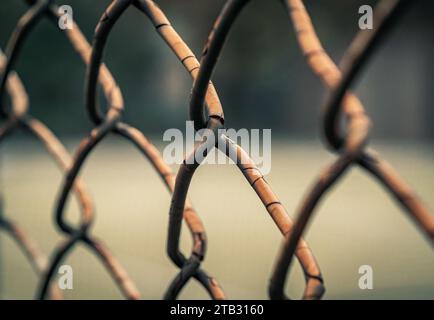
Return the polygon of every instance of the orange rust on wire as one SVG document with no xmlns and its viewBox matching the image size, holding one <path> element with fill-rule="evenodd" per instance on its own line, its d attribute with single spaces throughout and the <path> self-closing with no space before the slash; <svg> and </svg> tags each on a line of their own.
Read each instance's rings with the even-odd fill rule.
<svg viewBox="0 0 434 320">
<path fill-rule="evenodd" d="M 212 137 L 219 137 L 218 130 L 224 126 L 224 117 L 217 116 L 208 109 L 208 118 L 205 120 L 205 113 L 204 102 L 211 77 L 222 49 L 233 23 L 249 0 L 228 0 L 217 19 L 209 36 L 202 56 L 201 63 L 197 77 L 194 81 L 190 103 L 190 117 L 194 122 L 196 130 L 204 128 L 214 133 Z M 196 147 L 192 155 L 185 159 L 178 172 L 170 210 L 168 242 L 168 254 L 175 259 L 179 256 L 179 240 L 181 224 L 180 216 L 191 181 L 196 169 L 202 164 L 196 161 L 195 154 L 203 154 L 203 149 L 209 139 Z M 310 299 L 320 299 L 325 290 L 319 267 L 310 250 L 306 250 L 307 244 L 303 242 L 297 252 L 298 257 L 306 276 L 306 287 L 303 298 Z M 174 299 L 198 267 L 203 259 L 203 255 L 193 252 L 188 261 L 183 267 L 166 292 L 165 298 Z M 268 209 L 277 204 L 278 200 L 268 201 L 266 200 L 276 198 L 267 184 L 259 184 L 255 187 L 257 181 L 262 181 L 259 176 L 251 183 Z M 219 141 L 214 141 L 217 147 Z M 312 275 L 309 271 L 313 271 Z"/>
<path fill-rule="evenodd" d="M 9 130 L 1 130 L 3 139 L 5 134 L 13 128 L 19 126 L 25 129 L 43 142 L 48 152 L 50 153 L 62 170 L 66 170 L 72 165 L 72 159 L 64 147 L 56 137 L 46 126 L 36 119 L 26 113 L 28 99 L 24 89 L 12 68 L 13 61 L 4 59 L 7 66 L 3 68 L 2 79 L 7 79 L 7 88 L 11 96 L 12 106 L 10 113 L 6 113 L 8 118 L 5 127 Z M 28 254 L 29 259 L 38 259 L 40 263 L 36 263 L 40 272 L 45 272 L 46 266 L 42 269 L 41 260 L 35 245 L 31 245 L 31 243 L 21 230 L 9 221 L 6 222 L 9 231 Z M 79 201 L 82 211 L 83 224 L 90 224 L 92 217 L 92 206 L 90 198 L 81 180 L 77 179 L 74 184 L 74 191 Z M 8 48 L 11 55 L 16 58 L 19 52 L 19 44 L 23 42 L 26 35 L 22 30 L 29 32 L 27 23 L 31 23 L 34 25 L 37 21 L 30 21 L 28 12 L 20 21 L 17 29 L 10 41 Z M 99 252 L 101 245 L 98 249 L 95 245 L 94 249 L 104 260 L 112 262 L 107 265 L 110 273 L 117 274 L 125 274 L 124 270 L 106 248 L 103 252 Z M 54 298 L 59 297 L 57 286 L 54 297 L 51 288 L 55 286 L 50 286 L 50 295 Z M 38 8 L 47 8 L 42 1 L 34 5 Z M 33 14 L 36 10 L 32 7 L 29 12 Z M 42 12 L 38 12 L 38 20 L 42 16 Z M 136 289 L 130 288 L 131 292 Z"/>
<path fill-rule="evenodd" d="M 148 16 L 160 35 L 173 51 L 194 80 L 197 78 L 200 65 L 195 55 L 178 34 L 160 8 L 151 0 L 141 0 L 135 2 L 136 6 Z M 223 118 L 223 109 L 215 88 L 212 82 L 210 81 L 205 94 L 205 102 L 208 107 L 208 112 L 210 116 L 215 116 Z"/>
<path fill-rule="evenodd" d="M 321 52 L 313 58 L 307 59 L 307 61 L 312 70 L 324 83 L 330 89 L 335 88 L 339 83 L 342 77 L 341 72 L 324 50 L 316 33 L 309 15 L 304 5 L 302 0 L 285 0 L 287 7 L 292 19 L 296 33 L 298 42 L 304 55 L 311 51 Z M 404 201 L 408 203 L 404 205 L 417 223 L 421 225 L 431 239 L 434 239 L 434 220 L 431 213 L 427 208 L 414 194 L 410 187 L 401 179 L 397 173 L 389 163 L 381 158 L 377 151 L 370 148 L 365 151 L 365 156 L 358 160 L 360 165 L 370 173 L 377 177 L 382 184 L 394 194 L 398 201 Z M 343 98 L 342 105 L 344 115 L 349 119 L 351 124 L 353 119 L 367 118 L 364 108 L 357 96 L 348 91 Z M 354 51 L 360 46 L 359 42 L 353 41 L 353 48 L 348 49 L 347 56 L 354 55 Z M 353 136 L 349 132 L 347 136 Z"/>
<path fill-rule="evenodd" d="M 370 149 L 365 151 L 370 123 L 362 105 L 356 96 L 347 91 L 377 45 L 391 27 L 399 18 L 410 4 L 409 0 L 394 0 L 388 1 L 382 0 L 377 6 L 375 12 L 375 29 L 371 31 L 361 31 L 355 38 L 347 51 L 342 64 L 343 77 L 337 67 L 325 52 L 316 34 L 309 16 L 301 0 L 286 0 L 286 5 L 292 18 L 298 42 L 309 65 L 331 91 L 330 96 L 326 103 L 324 118 L 324 130 L 327 141 L 334 151 L 339 153 L 338 159 L 323 170 L 301 203 L 293 231 L 284 240 L 273 271 L 268 292 L 272 298 L 279 299 L 283 297 L 284 286 L 287 275 L 297 244 L 313 215 L 315 208 L 321 199 L 343 175 L 352 164 L 359 164 L 379 180 L 405 209 L 429 238 L 432 244 L 434 240 L 434 219 L 432 214 L 389 165 Z M 347 119 L 347 131 L 345 135 L 339 132 L 338 118 L 340 113 L 341 107 Z"/>
<path fill-rule="evenodd" d="M 77 242 L 81 241 L 92 246 L 92 242 L 87 237 L 85 233 L 88 225 L 82 225 L 82 230 L 74 230 L 63 220 L 63 210 L 71 187 L 81 167 L 91 150 L 111 131 L 120 135 L 131 141 L 149 159 L 168 186 L 169 190 L 173 190 L 173 177 L 168 166 L 162 161 L 161 156 L 153 145 L 149 143 L 140 131 L 120 122 L 120 112 L 123 108 L 123 102 L 121 93 L 113 78 L 106 67 L 100 64 L 105 42 L 110 31 L 116 20 L 131 3 L 131 1 L 113 1 L 102 17 L 96 31 L 94 46 L 92 47 L 85 43 L 85 39 L 78 31 L 77 25 L 67 34 L 75 48 L 89 67 L 87 83 L 88 85 L 87 96 L 88 110 L 95 124 L 101 124 L 91 132 L 89 137 L 84 139 L 76 153 L 75 161 L 70 169 L 61 194 L 56 211 L 57 221 L 62 230 L 71 235 L 71 241 L 67 242 L 56 251 L 49 272 L 41 284 L 39 296 L 43 298 L 46 293 L 48 285 L 56 267 Z M 213 298 L 218 299 L 223 299 L 224 295 L 216 280 L 201 270 L 198 270 L 196 277 L 202 283 Z M 109 107 L 106 117 L 103 119 L 98 110 L 95 99 L 96 79 L 98 79 L 103 88 Z M 185 209 L 184 217 L 193 235 L 203 231 L 203 227 L 194 210 L 189 206 Z M 129 298 L 136 298 L 138 295 L 132 295 L 125 283 L 121 281 L 120 286 Z M 177 53 L 177 48 L 172 48 Z M 201 236 L 200 241 L 205 240 Z"/>
<path fill-rule="evenodd" d="M 191 278 L 196 278 L 214 299 L 224 299 L 225 295 L 217 281 L 199 267 L 205 257 L 207 240 L 203 224 L 187 196 L 190 183 L 200 163 L 185 160 L 175 177 L 153 144 L 137 129 L 121 121 L 124 104 L 122 93 L 109 70 L 102 61 L 106 41 L 112 28 L 125 11 L 133 5 L 148 17 L 161 37 L 194 79 L 189 113 L 197 129 L 206 128 L 214 134 L 224 126 L 223 109 L 214 86 L 210 80 L 219 55 L 232 24 L 249 0 L 229 0 L 217 18 L 204 49 L 201 64 L 172 26 L 162 10 L 151 0 L 113 0 L 102 16 L 96 29 L 92 47 L 74 22 L 74 28 L 63 31 L 74 48 L 88 68 L 86 92 L 86 107 L 95 126 L 86 138 L 82 140 L 74 158 L 70 156 L 62 144 L 46 126 L 27 113 L 28 97 L 13 68 L 21 47 L 28 35 L 44 15 L 56 22 L 60 15 L 57 7 L 48 0 L 25 0 L 31 7 L 19 21 L 7 47 L 0 85 L 0 114 L 7 120 L 0 130 L 0 142 L 17 127 L 22 127 L 43 142 L 47 150 L 66 174 L 56 209 L 56 223 L 67 237 L 54 251 L 48 265 L 37 247 L 23 231 L 0 212 L 0 227 L 11 234 L 28 258 L 33 267 L 41 276 L 38 298 L 61 298 L 61 294 L 51 283 L 55 269 L 80 241 L 97 255 L 126 298 L 139 299 L 139 294 L 134 283 L 120 264 L 101 241 L 90 235 L 88 230 L 94 218 L 92 203 L 83 183 L 77 176 L 90 153 L 109 133 L 117 134 L 132 142 L 148 160 L 173 195 L 170 215 L 167 254 L 181 270 L 166 289 L 165 299 L 175 299 Z M 376 177 L 406 210 L 432 241 L 434 237 L 434 220 L 431 213 L 388 163 L 373 150 L 367 148 L 370 121 L 357 97 L 348 90 L 359 71 L 383 32 L 374 31 L 371 35 L 359 34 L 348 51 L 342 67 L 343 75 L 327 54 L 316 35 L 310 18 L 301 0 L 284 0 L 293 22 L 299 44 L 310 67 L 331 91 L 324 117 L 324 131 L 329 147 L 338 154 L 337 160 L 323 170 L 316 182 L 301 204 L 296 222 L 292 223 L 285 209 L 254 163 L 240 147 L 223 136 L 215 135 L 226 143 L 222 146 L 214 141 L 206 141 L 196 147 L 191 157 L 210 146 L 217 147 L 235 162 L 260 199 L 285 239 L 279 254 L 269 289 L 271 299 L 286 299 L 283 290 L 292 255 L 297 256 L 305 273 L 306 284 L 303 299 L 320 299 L 324 292 L 323 281 L 319 267 L 309 247 L 300 237 L 305 229 L 318 202 L 342 176 L 350 166 L 357 164 Z M 376 20 L 382 30 L 390 26 L 395 9 L 409 0 L 382 0 L 376 12 Z M 64 208 L 71 190 L 76 195 L 81 207 L 82 221 L 77 228 L 66 222 Z M 179 240 L 182 220 L 186 221 L 193 240 L 191 255 L 187 258 L 179 249 Z M 105 116 L 98 107 L 96 91 L 99 84 L 102 88 L 108 107 Z M 341 132 L 338 122 L 341 112 L 346 118 L 346 133 Z M 5 100 L 6 89 L 13 106 L 8 110 Z"/>
<path fill-rule="evenodd" d="M 226 154 L 238 167 L 257 194 L 266 209 L 284 237 L 289 236 L 293 229 L 293 222 L 289 216 L 285 208 L 275 194 L 255 164 L 246 152 L 238 145 L 223 135 L 219 149 Z M 314 256 L 306 241 L 301 239 L 298 243 L 295 253 L 302 267 L 306 282 L 306 287 L 302 297 L 305 299 L 320 299 L 325 291 L 323 284 L 323 278 Z"/>
<path fill-rule="evenodd" d="M 36 274 L 42 275 L 47 266 L 47 258 L 34 241 L 16 222 L 6 217 L 3 211 L 3 197 L 0 193 L 0 230 L 3 230 L 11 236 L 27 258 Z M 26 114 L 28 107 L 28 96 L 22 83 L 16 72 L 12 71 L 7 78 L 6 83 L 6 88 L 11 100 L 12 107 L 11 112 L 11 119 L 7 120 L 7 123 L 0 128 L 0 142 L 4 140 L 2 139 L 15 127 L 19 125 L 19 121 Z M 62 299 L 63 297 L 58 287 L 51 285 L 49 294 L 52 299 Z M 6 58 L 0 49 L 0 70 L 5 70 Z"/>
</svg>

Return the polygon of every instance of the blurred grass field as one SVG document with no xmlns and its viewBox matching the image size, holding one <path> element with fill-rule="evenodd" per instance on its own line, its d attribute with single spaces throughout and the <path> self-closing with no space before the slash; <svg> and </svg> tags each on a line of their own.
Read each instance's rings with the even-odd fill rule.
<svg viewBox="0 0 434 320">
<path fill-rule="evenodd" d="M 357 168 L 353 168 L 320 205 L 306 236 L 321 266 L 327 290 L 325 299 L 405 299 L 434 299 L 434 257 L 432 247 L 407 216 L 372 178 Z M 104 241 L 124 265 L 145 299 L 160 299 L 177 270 L 165 254 L 165 247 L 170 195 L 149 164 L 130 144 L 111 136 L 95 150 L 81 173 L 92 194 L 97 215 L 92 232 Z M 192 183 L 190 196 L 206 227 L 209 243 L 204 268 L 217 278 L 231 299 L 266 299 L 268 281 L 277 251 L 281 242 L 281 236 L 258 198 L 236 167 L 228 165 L 200 167 Z M 38 143 L 19 139 L 11 139 L 1 147 L 1 186 L 5 200 L 5 212 L 29 232 L 45 253 L 49 254 L 62 238 L 53 223 L 53 209 L 62 178 L 60 171 Z M 307 188 L 319 171 L 334 158 L 316 141 L 289 142 L 284 140 L 272 143 L 272 171 L 266 178 L 292 216 Z M 430 208 L 434 208 L 434 151 L 431 144 L 399 143 L 386 142 L 375 145 L 426 202 Z M 74 290 L 64 291 L 66 299 L 118 299 L 122 297 L 95 256 L 81 245 L 63 262 L 72 266 L 74 271 Z M 34 297 L 37 279 L 26 260 L 10 238 L 0 233 L 0 294 L 2 299 L 30 299 Z M 364 264 L 372 265 L 374 272 L 374 290 L 360 290 L 358 286 L 358 267 Z M 298 266 L 295 264 L 286 287 L 291 297 L 298 298 L 303 290 L 303 279 Z M 182 293 L 181 298 L 208 298 L 203 289 L 192 280 Z M 73 199 L 68 205 L 68 216 L 71 221 L 77 221 L 78 209 Z M 190 237 L 184 226 L 182 237 L 182 246 L 186 253 L 190 252 Z M 74 140 L 67 143 L 69 150 L 76 150 L 79 141 Z"/>
</svg>

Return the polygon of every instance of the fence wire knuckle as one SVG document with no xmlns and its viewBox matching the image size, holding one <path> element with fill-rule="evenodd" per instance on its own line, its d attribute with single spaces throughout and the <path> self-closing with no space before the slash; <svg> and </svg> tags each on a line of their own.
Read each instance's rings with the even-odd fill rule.
<svg viewBox="0 0 434 320">
<path fill-rule="evenodd" d="M 276 258 L 269 282 L 268 292 L 270 299 L 286 299 L 285 286 L 293 257 L 298 259 L 306 281 L 302 299 L 321 299 L 325 292 L 323 275 L 311 249 L 302 237 L 312 220 L 317 206 L 351 167 L 357 165 L 374 177 L 408 214 L 430 241 L 434 244 L 434 218 L 430 211 L 389 163 L 368 146 L 371 121 L 361 102 L 351 90 L 355 81 L 377 48 L 403 14 L 412 1 L 408 0 L 381 0 L 375 10 L 375 30 L 361 31 L 354 37 L 339 67 L 330 58 L 317 35 L 309 14 L 302 0 L 280 0 L 293 25 L 298 45 L 309 67 L 328 90 L 321 121 L 325 147 L 336 156 L 335 160 L 323 169 L 306 193 L 297 210 L 294 222 L 248 153 L 219 130 L 226 128 L 223 107 L 211 79 L 232 27 L 249 0 L 228 0 L 217 17 L 202 52 L 200 62 L 171 24 L 161 8 L 151 0 L 113 0 L 102 14 L 96 26 L 91 45 L 74 21 L 72 29 L 61 30 L 68 42 L 87 68 L 85 80 L 85 106 L 93 128 L 81 141 L 72 156 L 53 132 L 42 122 L 31 115 L 26 90 L 14 68 L 19 58 L 23 45 L 40 22 L 47 19 L 56 25 L 60 17 L 59 8 L 50 0 L 25 0 L 29 7 L 18 21 L 6 45 L 5 53 L 0 51 L 0 117 L 4 120 L 0 130 L 0 144 L 17 129 L 23 130 L 40 141 L 63 174 L 63 181 L 55 204 L 54 223 L 64 238 L 49 255 L 45 254 L 23 229 L 5 213 L 3 194 L 0 194 L 0 229 L 10 236 L 22 251 L 37 275 L 39 283 L 36 294 L 37 299 L 63 299 L 62 291 L 53 283 L 59 266 L 81 243 L 97 257 L 126 299 L 140 299 L 139 290 L 120 262 L 99 238 L 92 234 L 91 227 L 95 218 L 95 206 L 85 183 L 79 175 L 90 155 L 108 135 L 115 134 L 128 141 L 145 157 L 172 195 L 169 214 L 166 249 L 167 256 L 179 270 L 168 284 L 163 299 L 175 300 L 193 277 L 202 286 L 212 299 L 226 299 L 226 295 L 217 280 L 200 267 L 206 257 L 208 241 L 205 228 L 188 195 L 194 175 L 201 165 L 196 156 L 215 148 L 232 160 L 258 197 L 282 236 L 282 243 Z M 207 139 L 196 145 L 192 153 L 186 156 L 175 174 L 157 149 L 140 130 L 123 121 L 122 114 L 125 107 L 122 92 L 115 79 L 103 61 L 107 40 L 115 25 L 131 7 L 146 16 L 161 38 L 191 76 L 192 86 L 189 107 L 189 117 L 194 123 L 195 130 L 206 129 L 217 139 Z M 77 226 L 70 223 L 64 210 L 72 192 L 81 209 L 80 221 Z M 183 253 L 180 247 L 181 228 L 184 220 L 190 232 L 192 241 L 190 254 Z M 101 87 L 107 106 L 106 110 L 101 110 L 97 97 Z M 345 124 L 342 130 L 342 118 Z"/>
</svg>

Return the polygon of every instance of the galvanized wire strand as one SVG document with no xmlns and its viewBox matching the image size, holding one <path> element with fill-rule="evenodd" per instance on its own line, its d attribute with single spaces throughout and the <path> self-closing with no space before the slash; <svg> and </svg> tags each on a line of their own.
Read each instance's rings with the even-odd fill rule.
<svg viewBox="0 0 434 320">
<path fill-rule="evenodd" d="M 270 296 L 278 299 L 283 297 L 284 286 L 289 267 L 298 242 L 313 215 L 315 207 L 325 194 L 339 179 L 350 165 L 358 162 L 367 169 L 382 182 L 410 214 L 433 241 L 434 220 L 432 215 L 424 205 L 417 199 L 406 185 L 396 176 L 391 167 L 382 162 L 371 152 L 364 151 L 369 129 L 369 121 L 361 104 L 355 96 L 349 96 L 349 100 L 344 100 L 350 87 L 377 45 L 387 31 L 399 18 L 410 1 L 382 1 L 376 8 L 375 30 L 370 33 L 362 32 L 356 36 L 347 52 L 343 65 L 343 75 L 341 81 L 339 71 L 324 51 L 314 31 L 304 7 L 300 1 L 288 0 L 287 4 L 293 19 L 300 45 L 305 55 L 309 59 L 316 55 L 322 57 L 309 64 L 331 89 L 330 98 L 326 101 L 324 121 L 327 140 L 333 148 L 340 152 L 339 158 L 331 165 L 324 169 L 305 197 L 299 209 L 293 231 L 285 240 L 282 246 L 272 274 L 269 289 Z M 347 117 L 347 131 L 345 136 L 338 134 L 338 121 L 341 105 Z M 318 60 L 322 58 L 322 65 Z M 337 85 L 332 83 L 337 80 Z M 342 106 L 343 101 L 346 105 Z"/>
</svg>

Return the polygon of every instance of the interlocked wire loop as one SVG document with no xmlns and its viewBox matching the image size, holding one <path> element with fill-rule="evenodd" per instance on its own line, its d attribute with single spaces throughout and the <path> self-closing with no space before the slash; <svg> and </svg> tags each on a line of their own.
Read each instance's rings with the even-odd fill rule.
<svg viewBox="0 0 434 320">
<path fill-rule="evenodd" d="M 232 25 L 249 0 L 228 0 L 217 18 L 203 51 L 200 62 L 172 26 L 162 10 L 152 0 L 113 0 L 98 22 L 91 46 L 77 25 L 63 31 L 70 43 L 87 67 L 86 80 L 86 108 L 95 128 L 81 142 L 73 158 L 54 134 L 41 122 L 29 114 L 27 94 L 14 68 L 22 46 L 33 29 L 41 20 L 47 18 L 56 24 L 60 17 L 59 8 L 50 0 L 25 0 L 31 6 L 19 21 L 7 44 L 5 54 L 0 54 L 0 115 L 6 121 L 0 129 L 0 142 L 16 128 L 22 128 L 40 140 L 64 173 L 64 179 L 55 208 L 55 224 L 67 239 L 56 247 L 48 260 L 24 231 L 3 212 L 3 198 L 0 196 L 0 227 L 12 236 L 28 258 L 40 279 L 37 298 L 62 299 L 62 293 L 51 283 L 55 273 L 61 263 L 80 242 L 86 245 L 102 262 L 124 296 L 130 299 L 140 299 L 140 294 L 135 285 L 119 262 L 102 242 L 90 233 L 95 214 L 94 206 L 84 183 L 78 176 L 89 155 L 108 134 L 114 133 L 131 142 L 150 162 L 172 195 L 167 236 L 167 255 L 180 270 L 167 288 L 164 299 L 175 299 L 191 278 L 195 278 L 214 299 L 225 299 L 225 294 L 217 281 L 200 267 L 206 255 L 207 239 L 204 226 L 187 196 L 194 173 L 202 164 L 195 155 L 204 155 L 215 147 L 236 163 L 238 168 L 261 200 L 265 208 L 283 236 L 283 242 L 270 280 L 269 295 L 271 299 L 285 299 L 284 288 L 289 268 L 294 254 L 300 262 L 306 283 L 302 299 L 320 299 L 325 291 L 320 268 L 307 244 L 301 237 L 309 222 L 318 203 L 351 165 L 359 165 L 378 180 L 406 211 L 433 243 L 434 239 L 434 217 L 389 164 L 367 145 L 370 127 L 370 121 L 360 101 L 349 89 L 382 38 L 398 19 L 411 0 L 381 0 L 375 11 L 375 30 L 361 31 L 354 39 L 345 56 L 341 69 L 337 67 L 322 47 L 302 0 L 281 0 L 289 14 L 294 26 L 298 43 L 310 67 L 330 91 L 324 110 L 323 125 L 326 145 L 339 156 L 332 164 L 324 169 L 303 200 L 293 222 L 253 161 L 243 149 L 219 131 L 224 128 L 224 113 L 216 89 L 210 80 Z M 111 30 L 129 7 L 134 7 L 147 16 L 158 33 L 192 77 L 193 85 L 190 103 L 190 115 L 196 130 L 203 129 L 203 140 L 181 164 L 176 177 L 153 144 L 140 131 L 121 120 L 124 107 L 122 92 L 103 60 L 105 45 Z M 65 214 L 65 206 L 73 190 L 81 209 L 81 221 L 77 227 L 69 223 Z M 181 226 L 184 219 L 192 235 L 192 249 L 188 258 L 180 249 Z M 97 99 L 98 84 L 102 89 L 108 106 L 105 112 L 101 111 Z M 341 116 L 345 116 L 345 133 L 340 128 Z"/>
</svg>

